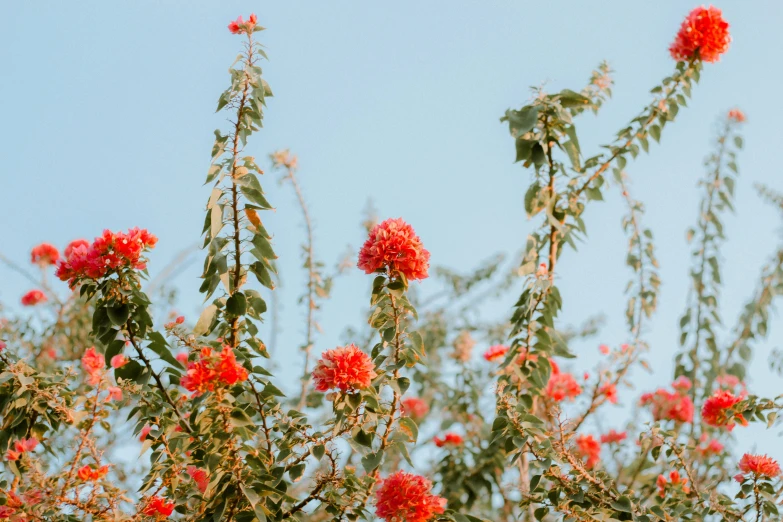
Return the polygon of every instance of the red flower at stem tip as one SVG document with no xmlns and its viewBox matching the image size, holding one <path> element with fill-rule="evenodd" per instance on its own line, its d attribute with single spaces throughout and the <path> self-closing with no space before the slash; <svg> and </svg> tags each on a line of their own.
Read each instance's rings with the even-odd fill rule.
<svg viewBox="0 0 783 522">
<path fill-rule="evenodd" d="M 698 58 L 705 62 L 717 62 L 722 54 L 727 51 L 731 40 L 729 32 L 729 24 L 724 20 L 721 10 L 712 6 L 708 7 L 701 6 L 692 10 L 686 18 L 669 49 L 672 57 L 678 61 L 686 61 Z"/>
</svg>

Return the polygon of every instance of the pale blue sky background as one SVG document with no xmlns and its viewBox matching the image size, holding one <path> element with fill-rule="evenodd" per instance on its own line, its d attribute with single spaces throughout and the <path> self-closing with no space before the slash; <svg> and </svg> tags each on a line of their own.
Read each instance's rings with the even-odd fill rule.
<svg viewBox="0 0 783 522">
<path fill-rule="evenodd" d="M 180 250 L 198 239 L 209 189 L 203 186 L 214 129 L 225 121 L 213 111 L 241 41 L 225 30 L 230 19 L 255 12 L 267 30 L 260 35 L 272 60 L 263 69 L 276 97 L 270 100 L 264 128 L 247 149 L 259 158 L 278 148 L 290 147 L 300 157 L 300 176 L 317 225 L 317 255 L 331 266 L 350 244 L 357 249 L 364 237 L 359 224 L 367 198 L 372 197 L 381 217 L 403 217 L 415 226 L 436 263 L 465 271 L 498 251 L 517 252 L 530 229 L 521 204 L 530 174 L 513 164 L 514 144 L 498 120 L 506 108 L 522 106 L 532 85 L 580 90 L 595 65 L 606 58 L 616 71 L 615 95 L 596 120 L 591 114 L 580 119 L 582 150 L 606 141 L 650 99 L 648 91 L 675 66 L 666 51 L 685 14 L 697 4 L 683 1 L 411 2 L 168 2 L 3 2 L 0 6 L 0 183 L 3 205 L 0 250 L 20 263 L 26 263 L 31 246 L 45 240 L 62 247 L 72 238 L 96 236 L 104 228 L 146 227 L 161 238 L 150 263 L 153 275 Z M 779 170 L 780 100 L 783 5 L 779 1 L 721 1 L 735 42 L 719 64 L 707 64 L 691 104 L 665 132 L 660 146 L 630 165 L 634 193 L 644 198 L 657 242 L 663 282 L 659 311 L 648 334 L 657 378 L 639 374 L 637 394 L 669 379 L 688 282 L 689 251 L 684 230 L 695 221 L 699 194 L 695 188 L 719 115 L 736 105 L 748 114 L 735 217 L 726 219 L 724 317 L 730 326 L 755 285 L 757 270 L 780 241 L 780 217 L 757 198 L 751 184 L 760 180 L 783 191 Z M 625 339 L 622 292 L 628 276 L 623 264 L 626 243 L 619 223 L 625 207 L 614 190 L 606 203 L 594 204 L 586 215 L 590 236 L 577 257 L 569 250 L 560 264 L 559 283 L 565 297 L 564 322 L 578 322 L 599 311 L 609 318 L 600 340 L 617 345 Z M 279 348 L 282 363 L 298 361 L 301 332 L 300 216 L 289 187 L 279 187 L 271 173 L 263 183 L 278 212 L 264 216 L 282 263 L 283 331 Z M 335 347 L 346 324 L 361 324 L 366 310 L 368 278 L 356 270 L 337 281 L 334 296 L 320 317 L 325 330 L 316 350 Z M 768 340 L 757 348 L 751 387 L 757 393 L 781 393 L 781 380 L 767 371 L 767 353 L 783 339 L 778 319 Z M 176 280 L 182 291 L 181 311 L 194 320 L 199 310 L 199 261 Z M 29 285 L 4 267 L 0 267 L 0 300 L 15 304 Z M 596 360 L 598 340 L 576 347 L 588 361 Z M 757 439 L 780 458 L 783 451 L 771 447 L 778 433 L 767 431 Z M 501 303 L 487 313 L 503 317 L 510 303 Z"/>
</svg>

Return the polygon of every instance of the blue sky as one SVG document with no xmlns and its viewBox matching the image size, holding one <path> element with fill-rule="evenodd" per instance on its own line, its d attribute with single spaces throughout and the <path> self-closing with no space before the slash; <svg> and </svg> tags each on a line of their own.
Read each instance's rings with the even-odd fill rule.
<svg viewBox="0 0 783 522">
<path fill-rule="evenodd" d="M 262 130 L 247 149 L 259 159 L 275 149 L 288 147 L 300 157 L 300 177 L 316 223 L 318 257 L 332 266 L 350 244 L 356 250 L 364 239 L 359 220 L 370 197 L 382 218 L 402 216 L 416 227 L 435 263 L 464 271 L 499 251 L 517 252 L 531 228 L 521 204 L 530 174 L 513 163 L 514 146 L 499 118 L 507 108 L 524 105 L 532 86 L 580 89 L 600 60 L 608 60 L 616 72 L 615 96 L 598 116 L 581 117 L 580 136 L 584 151 L 608 141 L 649 99 L 648 91 L 675 66 L 666 51 L 683 17 L 695 4 L 679 1 L 637 2 L 620 1 L 438 2 L 354 2 L 3 2 L 0 8 L 0 110 L 3 114 L 0 147 L 4 226 L 0 227 L 0 252 L 23 264 L 31 247 L 44 240 L 62 247 L 72 238 L 96 236 L 104 228 L 146 227 L 161 238 L 150 263 L 152 275 L 179 251 L 198 240 L 209 189 L 203 186 L 214 129 L 225 122 L 213 110 L 241 41 L 225 30 L 230 19 L 255 12 L 267 30 L 260 35 L 271 59 L 263 68 L 274 92 Z M 783 191 L 775 140 L 783 112 L 776 89 L 783 79 L 776 52 L 783 49 L 783 4 L 775 0 L 748 2 L 733 0 L 720 3 L 735 41 L 719 64 L 707 64 L 690 105 L 664 133 L 661 144 L 629 166 L 634 192 L 647 204 L 647 221 L 655 232 L 663 282 L 659 309 L 648 335 L 656 378 L 640 375 L 638 393 L 668 380 L 678 337 L 678 319 L 685 305 L 690 255 L 684 232 L 695 220 L 700 195 L 695 187 L 720 114 L 737 105 L 748 114 L 735 215 L 725 220 L 728 245 L 724 250 L 723 317 L 730 326 L 755 285 L 757 270 L 781 240 L 779 215 L 756 197 L 752 184 L 761 181 Z M 596 359 L 598 341 L 617 344 L 625 340 L 622 294 L 628 275 L 624 267 L 625 240 L 619 223 L 625 208 L 616 191 L 587 212 L 588 242 L 561 258 L 559 281 L 566 303 L 562 316 L 566 324 L 603 311 L 609 320 L 599 340 L 577 347 L 588 362 Z M 303 281 L 299 258 L 303 231 L 293 195 L 271 172 L 262 181 L 277 211 L 264 217 L 282 265 L 280 363 L 298 361 L 303 315 L 296 302 Z M 316 350 L 335 347 L 346 324 L 361 324 L 366 310 L 368 278 L 356 270 L 341 278 L 320 318 L 324 328 Z M 774 324 L 768 341 L 757 346 L 750 387 L 757 393 L 780 393 L 780 378 L 767 371 L 767 355 L 783 338 Z M 194 320 L 200 307 L 198 262 L 179 276 L 180 310 Z M 29 285 L 0 265 L 0 301 L 15 304 Z M 760 445 L 771 444 L 777 433 L 752 430 Z M 486 313 L 502 318 L 511 303 L 500 303 Z M 288 388 L 295 377 L 282 374 Z"/>
</svg>

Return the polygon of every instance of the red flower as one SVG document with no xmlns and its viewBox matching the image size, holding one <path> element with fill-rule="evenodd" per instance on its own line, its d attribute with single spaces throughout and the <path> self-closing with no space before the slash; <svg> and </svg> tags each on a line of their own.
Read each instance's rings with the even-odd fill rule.
<svg viewBox="0 0 783 522">
<path fill-rule="evenodd" d="M 75 248 L 80 247 L 89 247 L 90 243 L 84 239 L 78 239 L 70 242 L 65 248 L 64 255 L 66 259 L 70 257 Z"/>
<path fill-rule="evenodd" d="M 31 261 L 33 264 L 37 264 L 43 267 L 55 264 L 60 257 L 58 249 L 49 243 L 42 243 L 31 250 Z"/>
<path fill-rule="evenodd" d="M 553 373 L 550 377 L 545 392 L 547 396 L 556 401 L 560 402 L 566 399 L 572 400 L 582 392 L 582 388 L 577 382 L 573 375 L 569 373 L 561 373 L 556 364 L 552 364 L 553 368 Z"/>
<path fill-rule="evenodd" d="M 97 353 L 94 347 L 90 347 L 85 352 L 81 360 L 83 368 L 88 375 L 88 384 L 95 386 L 100 382 L 105 364 L 105 359 L 103 355 L 99 353 Z"/>
<path fill-rule="evenodd" d="M 107 402 L 112 400 L 117 401 L 122 401 L 123 395 L 121 388 L 114 386 L 110 386 L 108 389 L 109 395 L 106 400 Z"/>
<path fill-rule="evenodd" d="M 738 123 L 742 123 L 746 121 L 746 117 L 742 111 L 736 108 L 729 111 L 728 116 L 729 119 L 734 121 Z"/>
<path fill-rule="evenodd" d="M 697 447 L 696 450 L 703 456 L 707 456 L 712 454 L 716 455 L 721 453 L 725 447 L 717 440 L 712 438 L 706 445 Z M 707 439 L 706 434 L 702 436 L 702 442 L 705 442 Z"/>
<path fill-rule="evenodd" d="M 685 61 L 695 58 L 697 53 L 699 58 L 705 62 L 715 62 L 719 60 L 721 54 L 725 53 L 728 49 L 731 38 L 729 32 L 729 24 L 723 19 L 721 10 L 712 6 L 708 7 L 701 6 L 692 10 L 686 18 L 669 50 L 672 57 L 678 61 Z"/>
<path fill-rule="evenodd" d="M 607 433 L 601 436 L 599 441 L 603 444 L 619 443 L 627 438 L 627 433 L 623 431 L 624 432 L 618 432 L 612 429 Z"/>
<path fill-rule="evenodd" d="M 388 522 L 430 522 L 435 515 L 444 513 L 446 499 L 431 494 L 432 483 L 424 477 L 402 471 L 398 471 L 390 475 L 382 481 L 376 492 L 376 515 Z"/>
<path fill-rule="evenodd" d="M 612 383 L 606 383 L 599 388 L 599 393 L 606 396 L 607 400 L 615 405 L 618 402 L 618 398 L 616 385 Z"/>
<path fill-rule="evenodd" d="M 172 514 L 175 506 L 174 503 L 168 503 L 160 497 L 155 496 L 150 498 L 142 512 L 144 514 L 150 516 L 162 516 L 167 517 Z"/>
<path fill-rule="evenodd" d="M 140 442 L 144 442 L 151 431 L 153 429 L 147 423 L 142 429 L 140 433 L 139 440 Z"/>
<path fill-rule="evenodd" d="M 420 239 L 415 233 L 412 227 L 399 217 L 398 219 L 388 219 L 377 225 L 371 230 L 368 238 L 359 252 L 359 257 L 357 266 L 368 274 L 387 268 L 392 274 L 403 274 L 408 280 L 421 280 L 428 277 L 428 273 L 430 253 L 423 246 Z"/>
<path fill-rule="evenodd" d="M 19 459 L 23 453 L 33 451 L 37 446 L 39 442 L 36 438 L 32 437 L 28 439 L 21 439 L 14 442 L 14 449 L 12 450 L 9 449 L 6 455 L 6 459 L 10 461 L 15 461 Z"/>
<path fill-rule="evenodd" d="M 733 411 L 734 406 L 743 399 L 737 397 L 727 390 L 718 390 L 705 401 L 702 410 L 702 419 L 707 425 L 718 427 L 726 426 L 730 431 L 735 425 L 735 420 L 744 426 L 748 424 L 740 412 Z"/>
<path fill-rule="evenodd" d="M 79 478 L 83 481 L 96 481 L 105 476 L 108 471 L 108 466 L 103 466 L 96 470 L 93 470 L 88 464 L 78 470 L 77 474 Z"/>
<path fill-rule="evenodd" d="M 492 362 L 502 358 L 505 356 L 509 349 L 509 347 L 502 345 L 495 345 L 488 348 L 483 355 L 486 361 Z"/>
<path fill-rule="evenodd" d="M 691 380 L 687 377 L 681 374 L 672 384 L 672 388 L 680 392 L 686 392 L 692 388 L 692 384 Z"/>
<path fill-rule="evenodd" d="M 209 483 L 209 479 L 205 470 L 196 467 L 191 465 L 187 467 L 187 472 L 189 476 L 193 479 L 197 486 L 199 490 L 202 494 L 206 491 Z"/>
<path fill-rule="evenodd" d="M 585 465 L 589 469 L 593 468 L 600 460 L 600 455 L 601 447 L 599 442 L 591 435 L 579 435 L 576 439 L 576 443 L 577 447 L 576 452 L 579 456 L 586 459 Z"/>
<path fill-rule="evenodd" d="M 236 20 L 229 23 L 228 26 L 229 31 L 233 34 L 253 33 L 256 25 L 257 19 L 255 14 L 251 14 L 248 21 L 246 23 L 240 15 Z"/>
<path fill-rule="evenodd" d="M 142 270 L 146 268 L 146 261 L 141 257 L 145 250 L 153 249 L 158 239 L 145 229 L 133 228 L 126 233 L 119 232 L 115 233 L 107 230 L 90 245 L 82 240 L 72 242 L 66 250 L 66 258 L 60 261 L 55 275 L 63 281 L 69 281 L 69 286 L 73 287 L 82 279 L 98 280 L 112 273 L 127 269 Z"/>
<path fill-rule="evenodd" d="M 230 386 L 248 379 L 248 371 L 236 361 L 235 355 L 231 347 L 225 345 L 222 351 L 215 355 L 209 347 L 202 348 L 199 361 L 188 363 L 186 373 L 179 383 L 188 390 L 195 392 L 193 396 L 210 391 L 214 391 L 217 386 Z"/>
<path fill-rule="evenodd" d="M 401 403 L 401 411 L 403 415 L 406 415 L 417 421 L 423 418 L 429 411 L 429 407 L 425 401 L 416 397 L 410 397 L 405 399 Z"/>
<path fill-rule="evenodd" d="M 433 441 L 437 447 L 452 446 L 459 446 L 463 445 L 464 441 L 462 437 L 458 434 L 451 432 L 447 432 L 442 439 L 437 436 L 433 438 Z"/>
<path fill-rule="evenodd" d="M 751 473 L 757 476 L 762 476 L 770 478 L 774 478 L 780 475 L 781 470 L 778 462 L 766 455 L 754 455 L 745 453 L 742 457 L 739 463 L 739 469 L 745 473 Z"/>
<path fill-rule="evenodd" d="M 324 352 L 312 373 L 316 390 L 322 392 L 338 387 L 342 391 L 354 390 L 368 387 L 373 379 L 377 376 L 372 359 L 352 343 L 344 347 L 339 347 Z"/>
<path fill-rule="evenodd" d="M 610 353 L 610 348 L 609 346 L 605 344 L 601 344 L 600 346 L 599 344 L 599 350 L 602 354 L 606 355 Z"/>
<path fill-rule="evenodd" d="M 175 357 L 176 360 L 180 362 L 183 366 L 187 365 L 188 361 L 188 353 L 184 352 L 179 352 Z"/>
<path fill-rule="evenodd" d="M 27 292 L 21 299 L 21 304 L 24 306 L 34 306 L 38 304 L 46 302 L 47 298 L 45 294 L 40 290 L 35 289 Z"/>
<path fill-rule="evenodd" d="M 129 359 L 125 355 L 121 354 L 117 354 L 111 358 L 110 362 L 112 367 L 116 369 L 120 368 L 129 362 Z"/>
<path fill-rule="evenodd" d="M 675 488 L 681 486 L 683 492 L 687 494 L 690 490 L 687 485 L 687 479 L 684 477 L 680 477 L 679 472 L 675 471 L 670 472 L 670 478 L 669 482 L 664 475 L 659 475 L 656 481 L 657 486 L 659 489 L 659 495 L 661 498 L 665 497 L 665 491 L 669 483 Z"/>
</svg>

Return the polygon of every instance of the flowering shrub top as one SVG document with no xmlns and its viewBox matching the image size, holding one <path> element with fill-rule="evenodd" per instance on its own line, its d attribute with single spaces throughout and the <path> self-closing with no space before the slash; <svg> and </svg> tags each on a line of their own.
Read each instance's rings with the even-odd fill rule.
<svg viewBox="0 0 783 522">
<path fill-rule="evenodd" d="M 60 261 L 57 267 L 56 276 L 63 281 L 67 281 L 71 287 L 86 279 L 99 280 L 114 272 L 124 269 L 145 270 L 146 262 L 142 257 L 143 252 L 154 247 L 157 242 L 157 238 L 144 229 L 132 228 L 126 233 L 105 230 L 103 234 L 95 239 L 90 246 L 80 241 L 76 244 L 71 243 L 66 250 L 66 257 Z"/>
<path fill-rule="evenodd" d="M 163 292 L 147 279 L 145 254 L 158 240 L 144 229 L 105 233 L 93 241 L 74 240 L 60 254 L 52 244 L 34 247 L 30 260 L 40 272 L 40 288 L 24 296 L 22 304 L 39 307 L 0 319 L 0 520 L 212 521 L 270 521 L 501 522 L 543 520 L 780 520 L 780 466 L 770 456 L 746 454 L 739 461 L 732 452 L 750 443 L 730 430 L 756 421 L 775 426 L 783 402 L 754 395 L 745 374 L 754 343 L 766 336 L 770 307 L 783 288 L 783 247 L 770 259 L 728 342 L 717 335 L 722 217 L 732 206 L 744 114 L 736 108 L 721 117 L 715 152 L 708 157 L 696 226 L 688 234 L 694 244 L 691 295 L 682 321 L 672 385 L 628 399 L 636 368 L 648 368 L 646 334 L 660 286 L 652 232 L 642 224 L 644 206 L 631 196 L 630 161 L 658 141 L 692 94 L 704 62 L 715 62 L 729 44 L 728 27 L 717 8 L 694 9 L 671 47 L 675 70 L 652 90 L 652 101 L 594 156 L 581 149 L 577 125 L 582 112 L 598 112 L 612 92 L 611 69 L 602 63 L 579 91 L 535 92 L 526 106 L 505 113 L 517 160 L 531 175 L 523 206 L 533 226 L 519 264 L 495 256 L 468 274 L 430 265 L 430 255 L 410 225 L 400 218 L 365 222 L 367 237 L 358 254 L 358 268 L 367 274 L 370 302 L 365 328 L 347 330 L 347 345 L 320 351 L 318 315 L 335 277 L 319 259 L 296 156 L 283 149 L 269 155 L 275 175 L 294 192 L 306 233 L 301 264 L 307 283 L 301 299 L 306 317 L 298 394 L 281 391 L 273 366 L 276 320 L 265 323 L 280 270 L 293 263 L 278 259 L 261 216 L 272 207 L 261 185 L 263 171 L 245 148 L 261 126 L 271 90 L 260 66 L 266 51 L 253 39 L 262 29 L 255 15 L 230 22 L 228 33 L 241 36 L 242 49 L 216 107 L 226 116 L 227 127 L 216 131 L 206 181 L 210 188 L 203 225 L 202 311 L 194 323 L 172 310 L 164 320 L 154 303 Z M 591 317 L 581 326 L 566 326 L 560 318 L 559 258 L 586 237 L 585 212 L 615 185 L 629 209 L 621 224 L 628 237 L 627 337 L 616 344 L 596 343 L 601 357 L 595 367 L 586 368 L 572 350 L 575 341 L 596 335 L 601 322 Z M 519 289 L 510 318 L 485 318 L 485 300 L 505 297 Z M 622 403 L 645 405 L 623 426 L 603 426 Z M 144 473 L 114 457 L 130 443 L 140 446 Z M 56 276 L 72 291 L 50 287 L 46 276 L 56 262 Z M 764 197 L 783 209 L 783 197 L 763 188 Z M 472 351 L 478 342 L 490 347 L 481 355 Z M 408 284 L 430 278 L 415 289 Z"/>
</svg>

